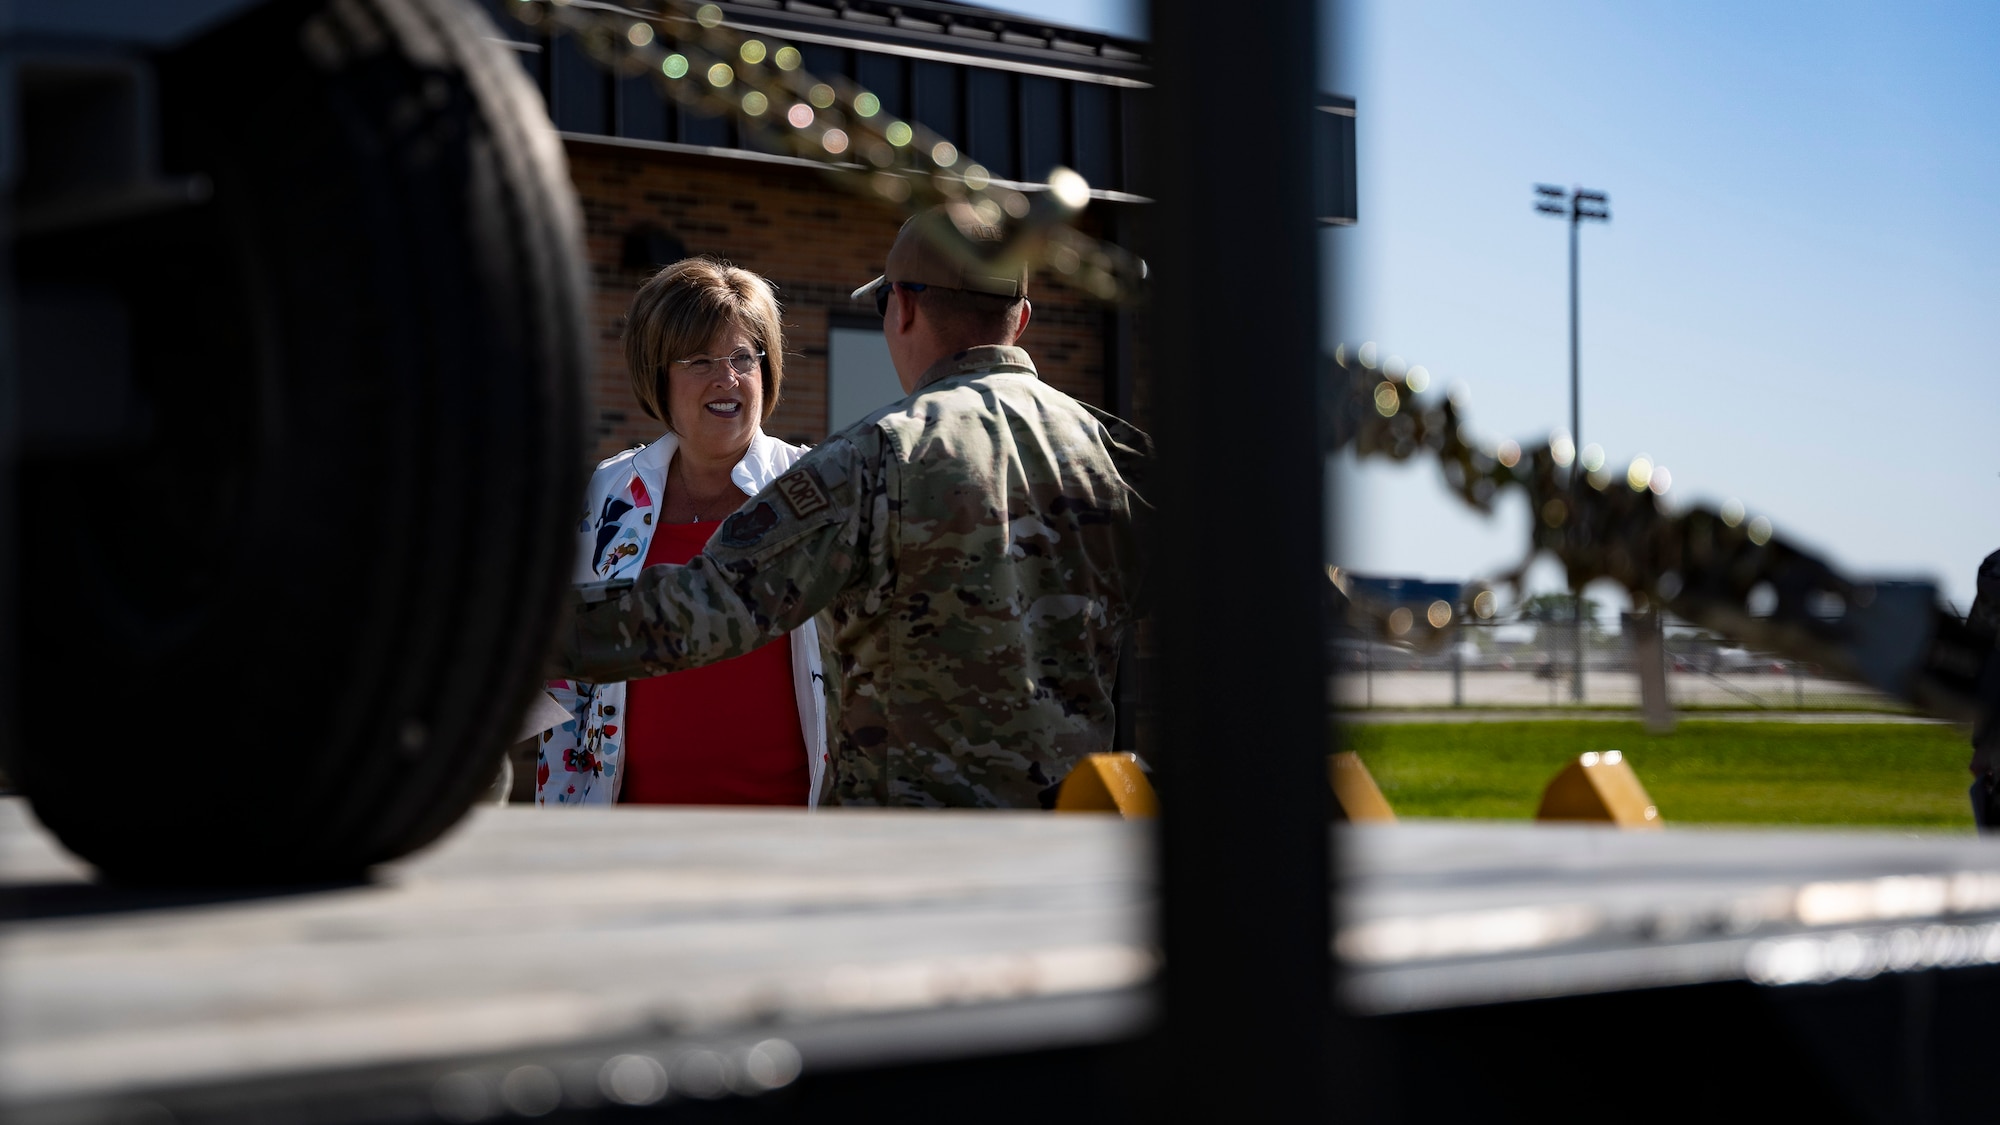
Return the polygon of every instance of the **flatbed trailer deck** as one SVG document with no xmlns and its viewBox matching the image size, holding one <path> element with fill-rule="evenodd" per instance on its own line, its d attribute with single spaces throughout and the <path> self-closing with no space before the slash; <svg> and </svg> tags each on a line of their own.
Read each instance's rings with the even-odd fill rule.
<svg viewBox="0 0 2000 1125">
<path fill-rule="evenodd" d="M 836 1103 L 840 1076 L 941 1066 L 967 1083 L 1009 1058 L 1047 1084 L 1083 1074 L 1114 1103 L 1121 1083 L 1143 1088 L 1158 955 L 1152 826 L 1102 815 L 631 809 L 569 815 L 506 807 L 482 810 L 439 846 L 353 884 L 249 890 L 152 890 L 101 885 L 36 827 L 19 799 L 0 799 L 0 1104 L 15 1121 L 104 1120 L 162 1108 L 177 1120 L 246 1120 L 311 1106 L 310 1120 L 475 1120 L 650 1109 L 656 1113 L 776 1112 Z M 1695 829 L 1635 833 L 1588 826 L 1421 822 L 1339 829 L 1339 989 L 1377 1100 L 1397 1119 L 1441 1096 L 1420 1080 L 1473 1036 L 1487 1062 L 1568 1042 L 1708 1044 L 1766 1036 L 1764 1066 L 1814 1069 L 1844 1104 L 1951 1104 L 1950 1054 L 1992 1043 L 1978 1017 L 2000 961 L 2000 850 L 1972 836 Z M 1929 987 L 1917 1061 L 1841 1078 L 1841 1051 L 1909 1052 L 1912 986 Z M 1657 1016 L 1698 991 L 1703 1026 L 1679 1029 Z M 1514 1044 L 1486 1040 L 1490 1027 L 1509 1027 Z"/>
</svg>

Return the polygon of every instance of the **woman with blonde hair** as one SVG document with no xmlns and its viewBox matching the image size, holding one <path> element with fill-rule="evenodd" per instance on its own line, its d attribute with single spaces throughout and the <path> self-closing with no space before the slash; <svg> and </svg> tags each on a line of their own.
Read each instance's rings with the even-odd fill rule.
<svg viewBox="0 0 2000 1125">
<path fill-rule="evenodd" d="M 688 562 L 735 509 L 786 470 L 805 451 L 762 432 L 779 398 L 783 372 L 783 336 L 779 309 L 770 284 L 758 274 L 702 256 L 667 266 L 641 286 L 628 312 L 624 348 L 633 391 L 643 410 L 667 428 L 660 440 L 603 461 L 592 477 L 579 530 L 578 582 L 598 582 L 634 575 L 646 565 Z M 537 805 L 676 804 L 816 804 L 826 761 L 823 679 L 816 631 L 810 621 L 780 642 L 717 664 L 632 683 L 554 682 L 548 686 L 572 719 L 541 736 L 536 789 Z"/>
</svg>

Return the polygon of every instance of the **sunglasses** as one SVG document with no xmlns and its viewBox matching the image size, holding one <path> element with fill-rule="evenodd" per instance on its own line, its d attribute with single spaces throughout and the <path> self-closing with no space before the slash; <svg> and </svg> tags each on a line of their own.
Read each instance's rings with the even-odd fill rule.
<svg viewBox="0 0 2000 1125">
<path fill-rule="evenodd" d="M 879 317 L 886 318 L 887 306 L 891 290 L 898 286 L 916 293 L 920 293 L 926 290 L 930 286 L 920 283 L 896 282 L 886 282 L 875 290 L 874 294 L 875 304 Z"/>
</svg>

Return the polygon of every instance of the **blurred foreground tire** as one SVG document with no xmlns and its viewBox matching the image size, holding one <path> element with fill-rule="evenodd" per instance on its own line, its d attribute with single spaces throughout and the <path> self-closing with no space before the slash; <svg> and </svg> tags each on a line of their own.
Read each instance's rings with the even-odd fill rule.
<svg viewBox="0 0 2000 1125">
<path fill-rule="evenodd" d="M 207 202 L 17 242 L 23 316 L 46 294 L 90 294 L 128 345 L 133 384 L 124 420 L 87 440 L 28 442 L 21 460 L 19 772 L 38 817 L 69 847 L 115 879 L 195 884 L 342 878 L 431 842 L 486 788 L 536 681 L 567 573 L 582 462 L 578 393 L 585 359 L 580 225 L 561 150 L 539 98 L 484 17 L 459 0 L 278 0 L 157 61 L 163 170 L 213 184 Z"/>
</svg>

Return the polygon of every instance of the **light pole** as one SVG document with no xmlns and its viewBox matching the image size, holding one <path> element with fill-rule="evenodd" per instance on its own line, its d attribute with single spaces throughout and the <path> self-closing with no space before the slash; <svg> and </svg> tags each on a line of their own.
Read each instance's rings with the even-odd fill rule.
<svg viewBox="0 0 2000 1125">
<path fill-rule="evenodd" d="M 1572 456 L 1569 481 L 1572 491 L 1577 487 L 1581 458 L 1578 299 L 1578 231 L 1583 221 L 1607 222 L 1609 218 L 1608 199 L 1605 193 L 1576 187 L 1568 190 L 1539 183 L 1534 189 L 1536 194 L 1535 208 L 1538 212 L 1567 218 L 1569 222 L 1569 296 L 1571 421 Z M 1583 599 L 1580 589 L 1572 592 L 1572 636 L 1575 658 L 1573 698 L 1577 703 L 1584 701 L 1584 628 L 1582 618 Z"/>
</svg>

